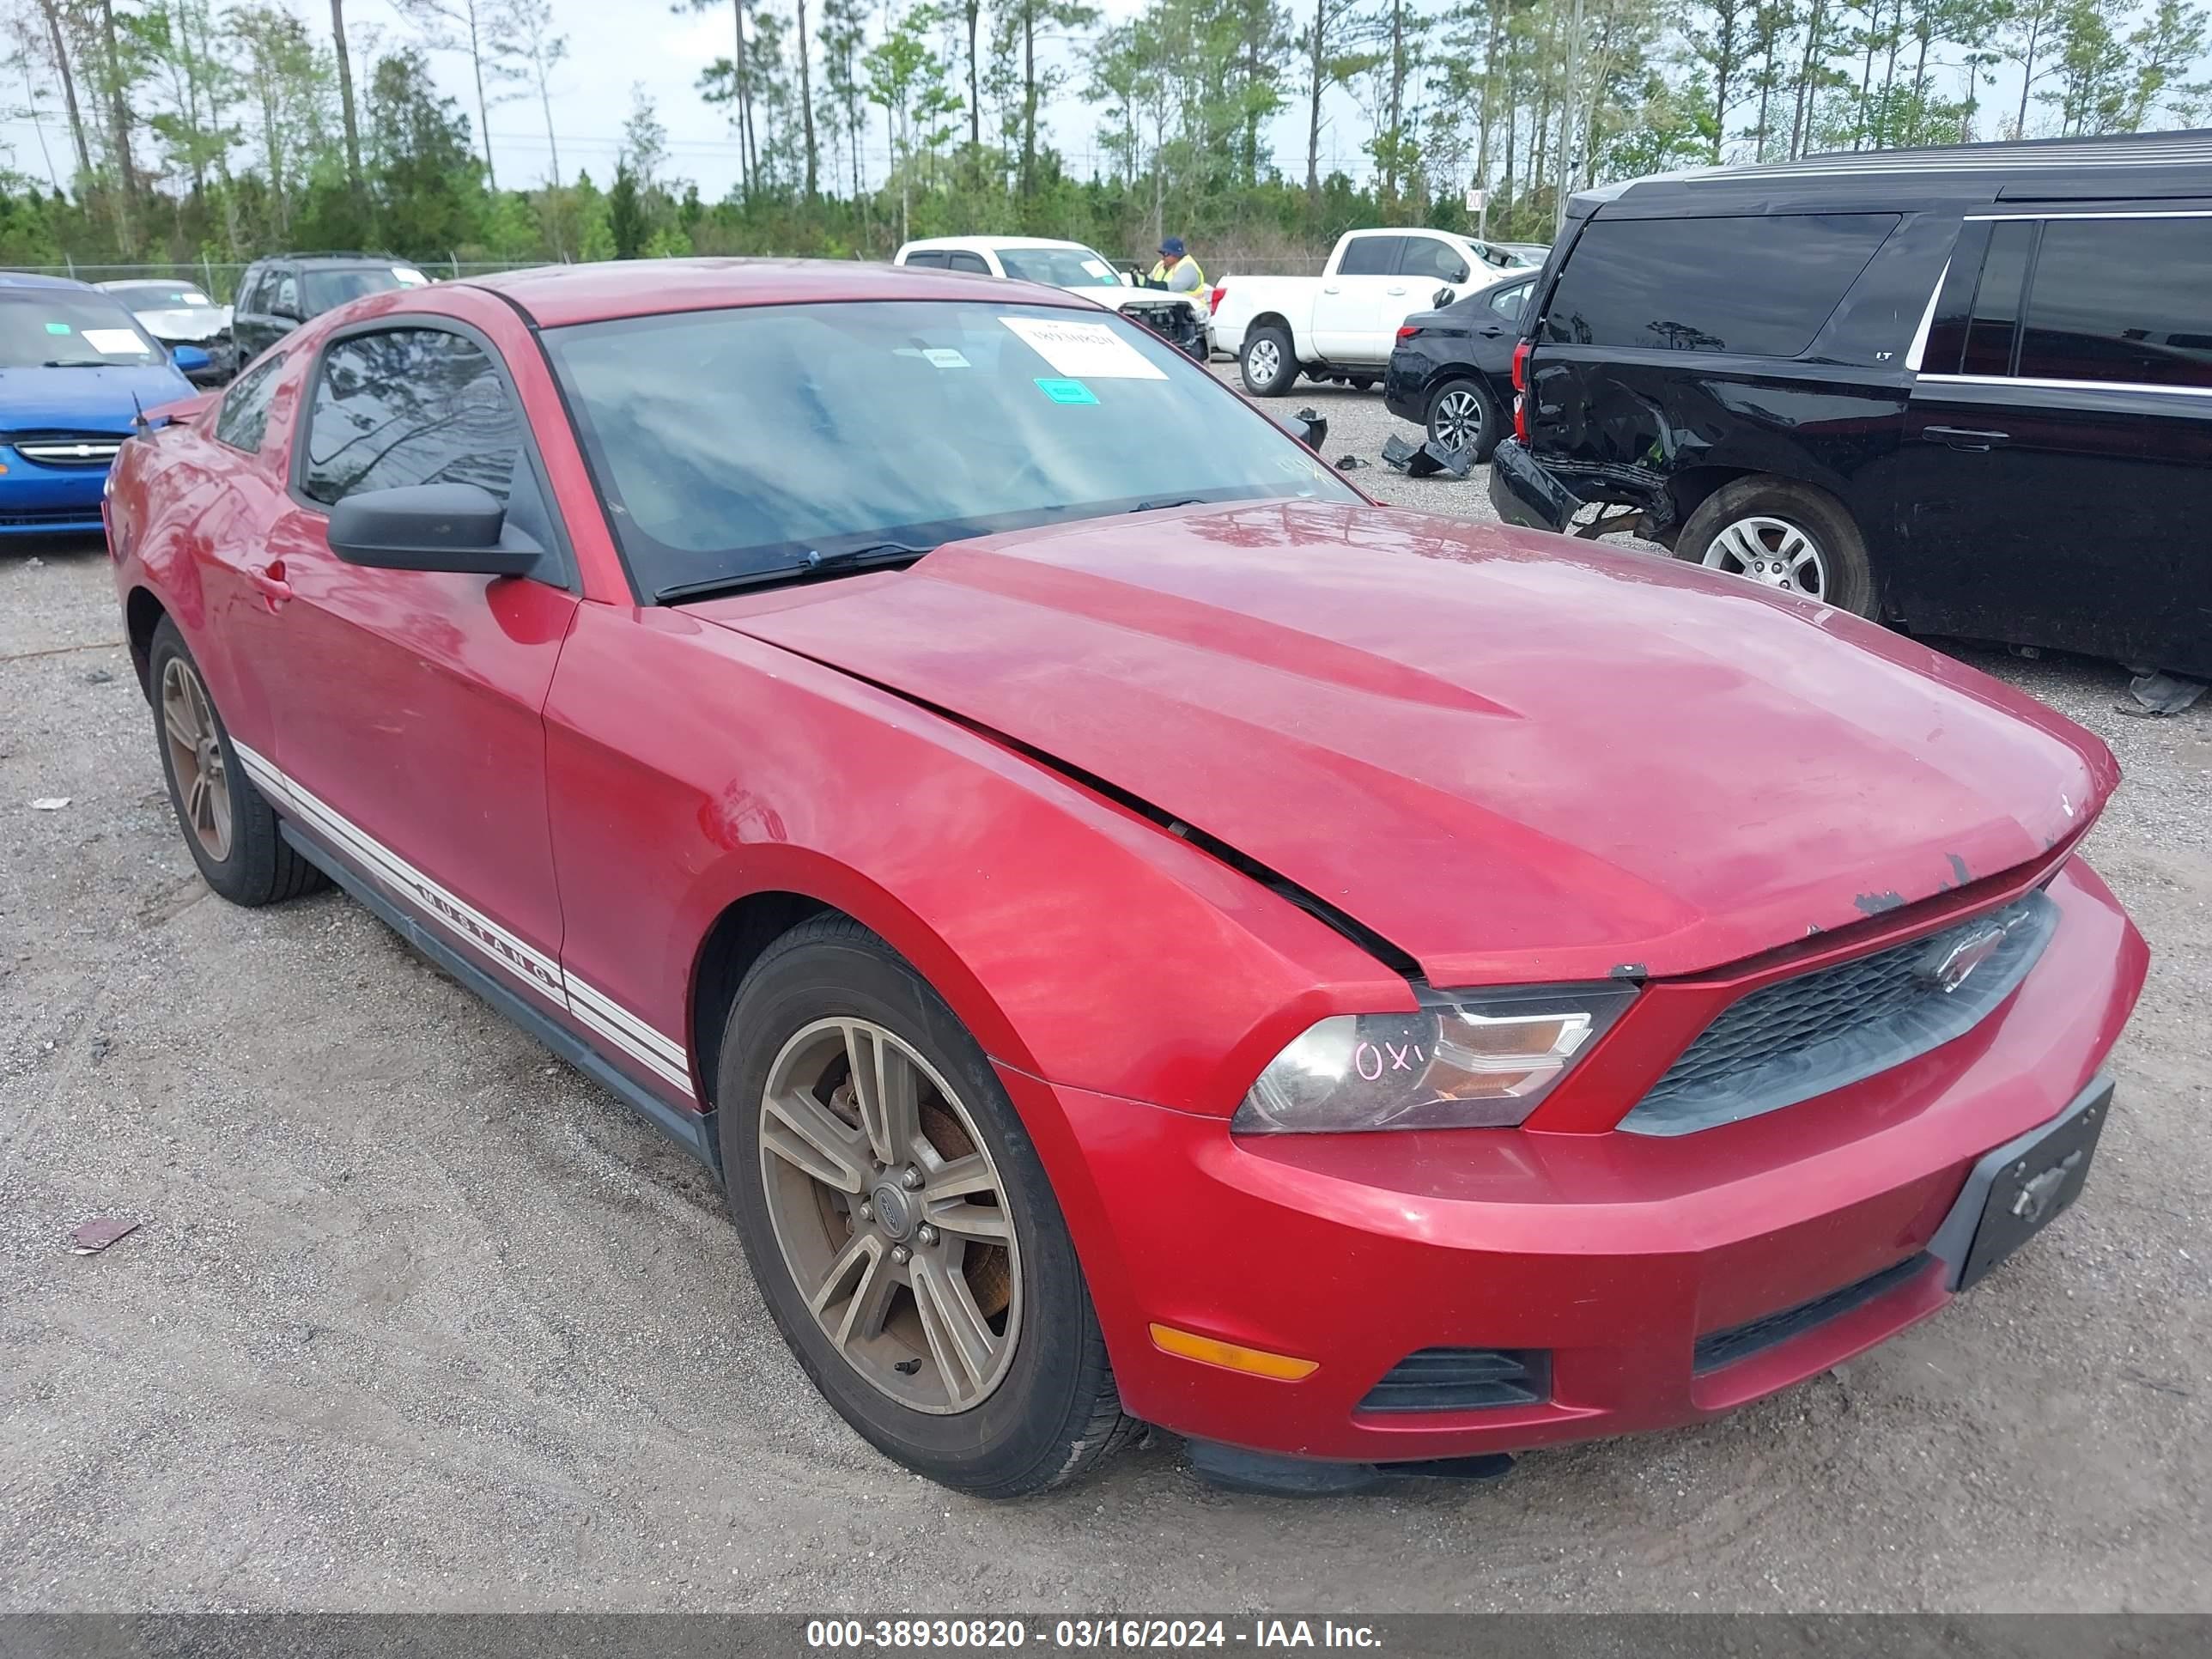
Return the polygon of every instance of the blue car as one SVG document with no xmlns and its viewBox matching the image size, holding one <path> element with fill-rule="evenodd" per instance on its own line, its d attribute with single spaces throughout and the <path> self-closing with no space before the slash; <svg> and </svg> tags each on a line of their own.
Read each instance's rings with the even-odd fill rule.
<svg viewBox="0 0 2212 1659">
<path fill-rule="evenodd" d="M 78 282 L 37 276 L 0 272 L 0 536 L 100 532 L 102 490 L 109 467 L 139 412 L 195 394 L 185 371 L 209 361 L 196 347 L 178 347 L 173 355 L 152 337 L 117 299 Z"/>
</svg>

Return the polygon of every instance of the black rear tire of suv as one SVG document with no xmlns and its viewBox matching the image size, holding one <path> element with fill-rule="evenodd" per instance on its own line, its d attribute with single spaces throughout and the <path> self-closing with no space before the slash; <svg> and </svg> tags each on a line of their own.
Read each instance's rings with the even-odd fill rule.
<svg viewBox="0 0 2212 1659">
<path fill-rule="evenodd" d="M 1301 371 L 1293 341 L 1288 331 L 1276 325 L 1265 325 L 1249 331 L 1239 355 L 1240 377 L 1247 392 L 1258 398 L 1285 395 L 1294 387 Z"/>
<path fill-rule="evenodd" d="M 1753 580 L 1760 579 L 1751 567 L 1765 562 L 1766 546 L 1787 540 L 1778 532 L 1747 527 L 1778 526 L 1799 533 L 1815 549 L 1822 572 L 1820 600 L 1868 619 L 1877 617 L 1878 586 L 1863 537 L 1849 512 L 1829 493 L 1808 485 L 1763 474 L 1735 480 L 1709 495 L 1690 516 L 1673 549 L 1677 561 L 1723 569 Z M 1783 591 L 1797 592 L 1797 587 L 1776 583 Z M 1752 556 L 1747 560 L 1741 550 L 1747 546 Z"/>
</svg>

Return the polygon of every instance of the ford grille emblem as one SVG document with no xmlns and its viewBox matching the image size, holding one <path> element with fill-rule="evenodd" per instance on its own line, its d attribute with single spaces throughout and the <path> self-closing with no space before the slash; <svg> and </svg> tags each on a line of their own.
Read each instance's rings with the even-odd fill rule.
<svg viewBox="0 0 2212 1659">
<path fill-rule="evenodd" d="M 1992 921 L 1960 938 L 1939 944 L 1927 954 L 1916 976 L 1945 994 L 1954 993 L 1999 949 L 2006 937 L 2006 928 Z"/>
</svg>

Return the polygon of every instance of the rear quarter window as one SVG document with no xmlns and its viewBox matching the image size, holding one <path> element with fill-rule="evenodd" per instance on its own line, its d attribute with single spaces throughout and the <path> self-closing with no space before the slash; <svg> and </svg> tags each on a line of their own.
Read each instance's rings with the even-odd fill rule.
<svg viewBox="0 0 2212 1659">
<path fill-rule="evenodd" d="M 1550 343 L 1669 349 L 1774 357 L 1796 356 L 1808 347 L 1900 219 L 1895 213 L 1647 220 L 1599 218 L 1589 225 L 1572 247 L 1546 309 L 1539 337 Z"/>
</svg>

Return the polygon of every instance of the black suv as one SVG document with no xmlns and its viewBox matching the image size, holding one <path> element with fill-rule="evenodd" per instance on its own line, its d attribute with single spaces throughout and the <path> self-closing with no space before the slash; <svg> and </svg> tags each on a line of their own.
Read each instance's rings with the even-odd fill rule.
<svg viewBox="0 0 2212 1659">
<path fill-rule="evenodd" d="M 2212 564 L 2203 548 L 2212 510 L 2212 133 L 1836 155 L 1629 184 L 1577 197 L 1522 324 L 1513 439 L 1496 452 L 1490 495 L 1509 521 L 1560 530 L 1588 503 L 1617 504 L 1599 526 L 1635 531 L 1696 562 L 1922 631 L 2071 649 L 2200 676 L 2212 675 Z"/>
<path fill-rule="evenodd" d="M 238 365 L 248 363 L 274 342 L 313 317 L 365 295 L 428 283 L 428 278 L 411 264 L 388 255 L 351 252 L 284 254 L 257 260 L 243 273 L 234 308 L 232 331 Z"/>
</svg>

